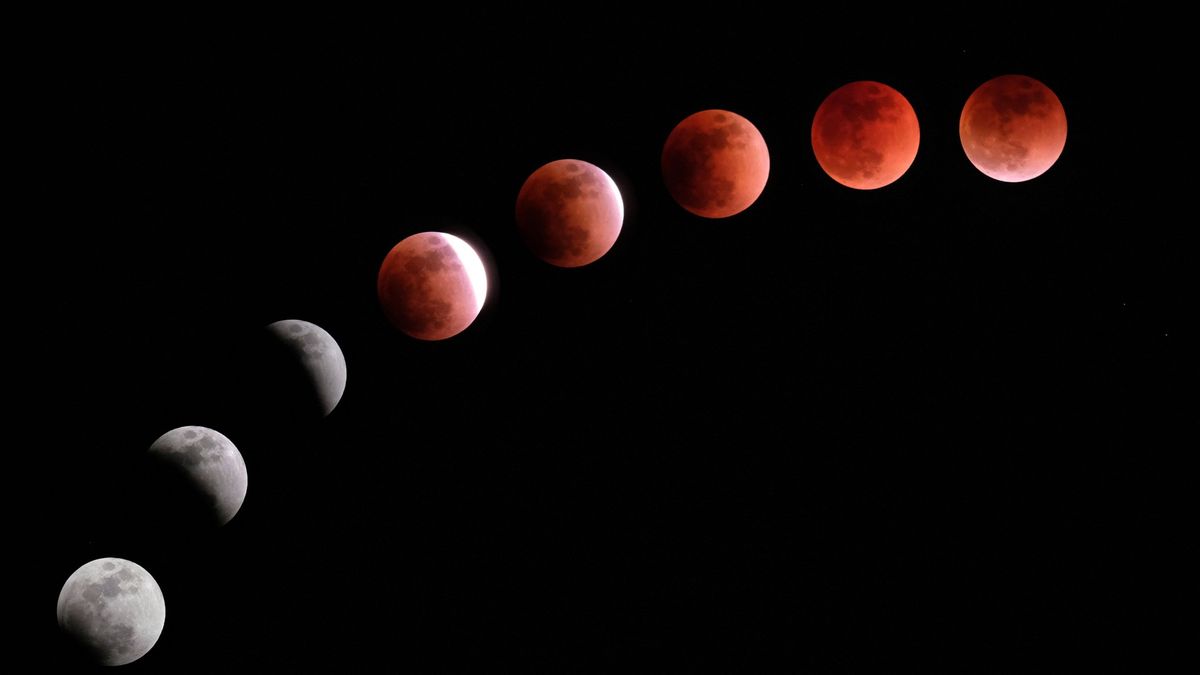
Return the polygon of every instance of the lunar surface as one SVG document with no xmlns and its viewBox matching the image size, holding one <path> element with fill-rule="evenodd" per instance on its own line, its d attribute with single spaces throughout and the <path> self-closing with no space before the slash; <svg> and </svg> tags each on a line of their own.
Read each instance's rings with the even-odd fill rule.
<svg viewBox="0 0 1200 675">
<path fill-rule="evenodd" d="M 101 558 L 81 566 L 67 580 L 58 596 L 57 617 L 60 628 L 84 649 L 87 654 L 98 663 L 109 666 L 128 664 L 144 656 L 157 642 L 165 624 L 165 601 L 161 590 L 155 580 L 145 569 L 133 562 L 118 558 Z"/>
<path fill-rule="evenodd" d="M 319 326 L 303 320 L 281 320 L 268 325 L 267 330 L 292 356 L 294 362 L 302 371 L 309 390 L 305 392 L 312 398 L 322 415 L 328 415 L 339 403 L 346 387 L 347 369 L 345 358 L 338 344 L 330 334 Z"/>
<path fill-rule="evenodd" d="M 984 82 L 968 99 L 961 114 L 959 129 L 963 149 L 974 166 L 987 176 L 1003 182 L 1022 182 L 1040 176 L 1056 162 L 1065 147 L 1067 124 L 1064 108 L 1055 93 L 1038 80 L 1020 75 L 1006 75 Z"/>
<path fill-rule="evenodd" d="M 473 322 L 482 308 L 487 294 L 487 276 L 480 256 L 464 241 L 456 236 L 437 232 L 423 232 L 406 238 L 396 245 L 385 258 L 378 275 L 377 290 L 383 310 L 393 325 L 412 337 L 424 340 L 441 340 L 457 335 Z"/>
<path fill-rule="evenodd" d="M 561 267 L 578 267 L 595 261 L 609 251 L 621 231 L 624 213 L 622 198 L 616 184 L 604 171 L 589 163 L 578 160 L 566 159 L 551 162 L 541 167 L 526 179 L 517 198 L 516 219 L 519 231 L 528 247 L 542 260 Z"/>
<path fill-rule="evenodd" d="M 171 430 L 157 439 L 150 447 L 151 457 L 175 472 L 190 489 L 190 494 L 184 498 L 194 504 L 214 522 L 219 525 L 229 522 L 239 510 L 247 492 L 248 477 L 245 463 L 240 452 L 228 438 L 213 429 L 197 426 L 186 426 Z"/>
<path fill-rule="evenodd" d="M 744 117 L 725 110 L 706 110 L 691 115 L 678 124 L 667 139 L 662 156 L 662 169 L 665 183 L 672 197 L 685 209 L 699 216 L 710 218 L 723 218 L 742 212 L 755 202 L 762 192 L 768 179 L 770 160 L 766 143 L 758 129 Z"/>
<path fill-rule="evenodd" d="M 918 120 L 912 106 L 898 91 L 884 84 L 870 81 L 860 81 L 847 84 L 832 92 L 819 107 L 814 118 L 811 135 L 814 154 L 822 169 L 837 182 L 848 187 L 865 190 L 876 189 L 893 183 L 909 169 L 917 154 L 920 137 Z"/>
</svg>

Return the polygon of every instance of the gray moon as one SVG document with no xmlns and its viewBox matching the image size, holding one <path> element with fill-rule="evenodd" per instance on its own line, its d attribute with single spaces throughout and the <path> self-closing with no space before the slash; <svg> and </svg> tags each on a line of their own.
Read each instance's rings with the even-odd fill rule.
<svg viewBox="0 0 1200 675">
<path fill-rule="evenodd" d="M 320 326 L 301 320 L 281 320 L 268 325 L 268 331 L 294 355 L 302 366 L 324 415 L 329 415 L 340 401 L 346 387 L 347 369 L 345 358 L 339 346 L 332 336 Z"/>
<path fill-rule="evenodd" d="M 157 643 L 165 623 L 165 601 L 161 590 L 154 578 L 138 564 L 119 558 L 101 558 L 82 565 L 69 577 L 60 592 L 57 605 L 57 618 L 60 628 L 72 639 L 79 643 L 96 662 L 107 666 L 116 666 L 130 663 L 144 656 Z"/>
<path fill-rule="evenodd" d="M 219 432 L 201 426 L 186 426 L 171 430 L 157 439 L 150 447 L 151 455 L 180 470 L 202 501 L 205 509 L 219 525 L 223 525 L 234 517 L 243 503 L 247 490 L 248 478 L 246 466 L 241 454 L 231 441 Z"/>
</svg>

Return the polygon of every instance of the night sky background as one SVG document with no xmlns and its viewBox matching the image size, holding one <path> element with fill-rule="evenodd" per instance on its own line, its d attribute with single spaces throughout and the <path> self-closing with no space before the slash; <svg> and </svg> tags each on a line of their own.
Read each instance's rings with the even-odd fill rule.
<svg viewBox="0 0 1200 675">
<path fill-rule="evenodd" d="M 13 371 L 27 394 L 18 423 L 40 438 L 25 516 L 34 557 L 20 584 L 33 600 L 21 620 L 48 669 L 84 668 L 60 638 L 53 612 L 60 586 L 79 565 L 104 555 L 128 558 L 150 570 L 166 594 L 168 622 L 156 648 L 121 672 L 220 672 L 277 669 L 436 671 L 857 671 L 1060 672 L 1063 666 L 1137 664 L 1171 586 L 1149 571 L 1164 554 L 1158 471 L 1181 403 L 1174 393 L 1182 223 L 1159 212 L 1163 178 L 1141 169 L 1156 142 L 1135 82 L 1143 54 L 1121 6 L 1100 5 L 1086 17 L 1028 17 L 1022 9 L 971 16 L 877 15 L 863 8 L 813 15 L 807 22 L 724 4 L 656 19 L 597 6 L 572 12 L 447 9 L 438 16 L 309 28 L 111 36 L 45 49 L 31 138 L 45 150 L 29 172 L 49 223 L 29 228 L 34 244 L 9 250 L 32 293 L 14 303 L 29 330 Z M 437 344 L 413 340 L 388 325 L 374 295 L 377 268 L 396 241 L 425 229 L 455 233 L 479 248 L 491 277 L 487 305 L 465 333 Z M 512 217 L 517 191 L 533 169 L 558 158 L 579 158 L 607 170 L 622 190 L 627 216 L 616 246 L 594 265 L 567 271 L 540 262 L 522 246 Z M 771 151 L 771 177 L 758 203 L 734 218 L 705 221 L 675 205 L 661 182 L 661 145 L 679 120 L 707 107 L 734 110 L 758 126 Z M 827 178 L 811 154 L 811 116 L 829 91 L 860 78 L 891 84 L 913 103 L 921 125 L 921 149 L 906 176 L 879 191 L 852 191 Z M 1003 184 L 981 175 L 963 155 L 956 126 L 965 98 L 986 79 L 1014 72 L 1044 81 L 1063 101 L 1069 125 L 1066 150 L 1051 171 L 1026 184 Z M 174 526 L 150 498 L 141 459 L 160 433 L 189 423 L 216 428 L 238 445 L 249 468 L 249 495 L 229 526 L 209 531 Z M 292 419 L 252 391 L 254 340 L 265 324 L 288 317 L 316 322 L 339 340 L 350 370 L 345 398 L 327 420 Z"/>
</svg>

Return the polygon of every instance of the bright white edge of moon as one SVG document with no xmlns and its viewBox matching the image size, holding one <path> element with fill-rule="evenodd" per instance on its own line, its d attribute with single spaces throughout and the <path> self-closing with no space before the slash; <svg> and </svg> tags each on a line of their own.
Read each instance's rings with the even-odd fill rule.
<svg viewBox="0 0 1200 675">
<path fill-rule="evenodd" d="M 450 245 L 466 271 L 476 303 L 477 311 L 481 310 L 486 299 L 488 283 L 486 272 L 481 259 L 474 249 L 464 241 L 456 236 L 444 233 L 439 233 Z"/>
<path fill-rule="evenodd" d="M 624 215 L 623 197 L 616 183 L 607 173 L 602 170 L 600 172 L 604 177 L 611 189 L 612 193 L 615 197 L 618 206 L 619 216 L 619 220 L 618 225 L 623 225 Z"/>
</svg>

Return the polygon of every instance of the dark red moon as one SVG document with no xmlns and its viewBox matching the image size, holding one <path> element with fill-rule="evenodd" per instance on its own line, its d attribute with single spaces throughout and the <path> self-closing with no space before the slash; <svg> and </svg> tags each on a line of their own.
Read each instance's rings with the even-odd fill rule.
<svg viewBox="0 0 1200 675">
<path fill-rule="evenodd" d="M 974 91 L 965 104 L 960 119 L 960 137 L 964 151 L 972 164 L 987 176 L 1003 182 L 1022 182 L 1040 176 L 1056 162 L 1065 147 L 1067 124 L 1064 108 L 1055 93 L 1040 81 L 1021 75 L 1006 75 L 989 80 Z"/>
<path fill-rule="evenodd" d="M 533 253 L 546 262 L 562 267 L 579 267 L 595 261 L 609 251 L 620 233 L 624 216 L 622 199 L 616 184 L 604 171 L 589 163 L 578 160 L 565 159 L 548 163 L 531 174 L 520 190 L 516 205 L 516 219 L 519 232 Z"/>
<path fill-rule="evenodd" d="M 482 308 L 487 292 L 487 276 L 480 256 L 462 239 L 445 233 L 423 232 L 405 238 L 389 252 L 380 269 L 377 288 L 382 307 L 389 320 L 398 328 L 412 337 L 424 340 L 442 340 L 458 334 L 473 322 Z"/>
<path fill-rule="evenodd" d="M 691 115 L 678 124 L 667 139 L 662 156 L 662 167 L 665 183 L 672 197 L 685 209 L 699 216 L 710 218 L 722 218 L 738 214 L 755 202 L 762 192 L 768 179 L 770 160 L 766 143 L 758 129 L 744 117 L 725 110 L 707 110 Z"/>
<path fill-rule="evenodd" d="M 825 172 L 837 182 L 848 187 L 865 190 L 875 189 L 891 184 L 902 176 L 912 164 L 918 151 L 920 132 L 916 113 L 905 97 L 888 85 L 871 81 L 857 81 L 845 85 L 832 92 L 818 108 L 812 125 L 812 145 L 817 161 Z"/>
</svg>

